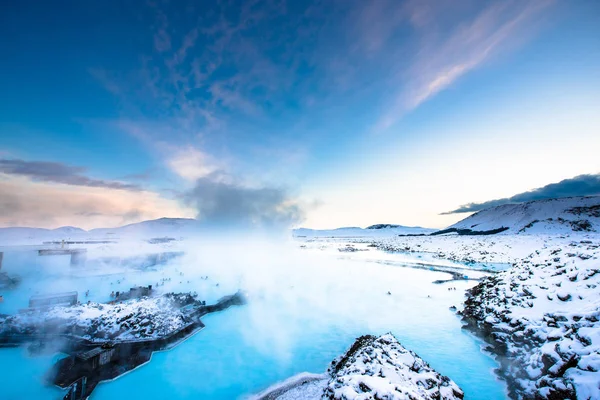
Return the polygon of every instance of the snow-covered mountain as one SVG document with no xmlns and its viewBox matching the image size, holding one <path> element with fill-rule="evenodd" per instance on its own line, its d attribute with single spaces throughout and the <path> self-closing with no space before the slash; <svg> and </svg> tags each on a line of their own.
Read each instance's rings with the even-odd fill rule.
<svg viewBox="0 0 600 400">
<path fill-rule="evenodd" d="M 535 234 L 539 233 L 550 234 L 558 234 L 574 232 L 600 232 L 600 196 L 590 196 L 588 197 L 575 197 L 541 200 L 517 204 L 506 204 L 482 210 L 456 223 L 448 228 L 467 229 L 474 231 L 488 231 L 503 228 L 509 228 L 504 233 L 512 234 L 521 233 Z"/>
<path fill-rule="evenodd" d="M 94 237 L 111 235 L 118 236 L 139 236 L 144 237 L 173 236 L 179 236 L 184 234 L 188 234 L 198 229 L 199 225 L 198 220 L 186 218 L 161 218 L 159 219 L 144 221 L 114 228 L 99 228 L 90 230 L 88 233 Z"/>
<path fill-rule="evenodd" d="M 85 231 L 79 228 L 71 227 L 63 227 L 55 229 L 34 228 L 26 227 L 9 227 L 7 228 L 0 228 L 0 244 L 8 241 L 21 240 L 41 241 L 46 240 L 65 239 L 76 238 L 87 233 Z"/>
<path fill-rule="evenodd" d="M 411 234 L 428 234 L 436 231 L 435 229 L 431 229 L 419 227 L 409 227 L 400 225 L 384 224 L 377 224 L 366 228 L 354 227 L 347 227 L 325 230 L 320 230 L 304 228 L 294 229 L 292 234 L 296 237 L 362 237 L 383 236 L 393 236 Z"/>
<path fill-rule="evenodd" d="M 52 230 L 52 232 L 59 233 L 67 235 L 75 235 L 84 234 L 87 232 L 86 231 L 80 228 L 71 226 L 66 226 L 58 228 Z"/>
<path fill-rule="evenodd" d="M 141 238 L 162 237 L 166 236 L 177 237 L 188 235 L 193 233 L 198 230 L 199 226 L 198 220 L 193 219 L 179 218 L 162 218 L 154 220 L 150 220 L 113 228 L 99 228 L 88 231 L 75 227 L 68 226 L 55 229 L 34 228 L 26 227 L 16 227 L 0 228 L 0 244 L 16 243 L 23 244 L 27 243 L 38 244 L 42 241 L 61 240 L 90 240 L 113 239 L 124 237 L 137 237 Z"/>
</svg>

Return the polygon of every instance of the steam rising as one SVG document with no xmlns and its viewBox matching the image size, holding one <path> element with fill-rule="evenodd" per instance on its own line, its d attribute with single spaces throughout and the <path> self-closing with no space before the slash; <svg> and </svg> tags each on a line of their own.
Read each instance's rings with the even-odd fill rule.
<svg viewBox="0 0 600 400">
<path fill-rule="evenodd" d="M 284 228 L 303 220 L 305 214 L 302 206 L 293 199 L 285 189 L 272 187 L 250 187 L 234 181 L 213 175 L 200 178 L 196 181 L 195 187 L 184 196 L 186 202 L 198 210 L 198 218 L 204 226 L 235 227 L 256 227 L 274 229 Z"/>
<path fill-rule="evenodd" d="M 409 347 L 413 348 L 427 360 L 453 359 L 445 373 L 452 374 L 452 364 L 473 363 L 478 347 L 464 350 L 470 339 L 460 333 L 460 321 L 447 308 L 462 301 L 462 290 L 449 291 L 444 287 L 432 284 L 433 280 L 448 277 L 441 273 L 364 262 L 378 254 L 374 250 L 348 256 L 337 251 L 338 243 L 322 243 L 305 242 L 306 249 L 284 236 L 249 234 L 229 230 L 227 234 L 204 231 L 196 236 L 159 244 L 151 244 L 137 236 L 121 237 L 118 243 L 88 246 L 88 262 L 74 271 L 67 257 L 35 257 L 32 253 L 20 261 L 11 253 L 5 259 L 6 272 L 22 274 L 26 291 L 21 299 L 7 297 L 4 306 L 24 307 L 29 296 L 37 291 L 44 292 L 79 291 L 82 301 L 108 302 L 110 291 L 125 291 L 134 286 L 151 284 L 160 292 L 197 292 L 199 299 L 213 303 L 221 297 L 242 290 L 247 294 L 248 304 L 206 316 L 207 329 L 173 350 L 167 369 L 158 356 L 138 372 L 143 377 L 151 376 L 178 387 L 182 385 L 191 392 L 204 393 L 226 383 L 243 385 L 249 380 L 232 378 L 237 375 L 252 374 L 254 370 L 269 367 L 268 376 L 256 377 L 259 385 L 238 387 L 240 392 L 257 392 L 276 381 L 310 367 L 312 372 L 322 372 L 331 360 L 345 350 L 357 336 L 368 333 L 379 334 L 392 331 Z M 186 252 L 183 256 L 165 264 L 144 268 L 134 264 L 123 265 L 122 260 L 140 255 L 168 251 Z M 126 377 L 99 388 L 98 398 L 109 398 L 129 384 Z M 212 380 L 189 380 L 189 372 L 205 368 Z M 469 282 L 456 282 L 456 286 L 466 287 Z M 82 296 L 89 289 L 89 299 Z M 441 347 L 436 345 L 441 341 L 447 345 Z M 0 307 L 0 312 L 12 312 Z"/>
</svg>

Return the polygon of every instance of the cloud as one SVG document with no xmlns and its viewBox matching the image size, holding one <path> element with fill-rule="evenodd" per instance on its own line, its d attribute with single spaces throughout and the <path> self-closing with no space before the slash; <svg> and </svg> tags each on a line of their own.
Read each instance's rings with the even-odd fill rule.
<svg viewBox="0 0 600 400">
<path fill-rule="evenodd" d="M 36 181 L 52 182 L 78 186 L 97 187 L 113 189 L 131 190 L 136 191 L 142 189 L 137 185 L 113 181 L 93 179 L 81 174 L 87 170 L 83 167 L 71 166 L 62 163 L 41 161 L 26 161 L 18 159 L 0 159 L 0 173 L 8 175 L 16 175 L 28 177 Z"/>
<path fill-rule="evenodd" d="M 197 180 L 195 187 L 184 195 L 184 199 L 187 204 L 196 208 L 198 213 L 197 217 L 205 226 L 218 227 L 246 227 L 269 228 L 284 228 L 304 220 L 304 210 L 301 204 L 291 197 L 285 189 L 272 187 L 253 187 L 247 186 L 230 177 L 216 173 Z"/>
<path fill-rule="evenodd" d="M 119 226 L 124 224 L 163 217 L 192 217 L 195 210 L 181 205 L 179 201 L 161 197 L 158 193 L 147 191 L 131 191 L 100 187 L 77 186 L 39 181 L 32 181 L 22 176 L 0 175 L 0 226 L 26 226 L 52 228 L 68 225 L 89 229 L 93 228 Z"/>
<path fill-rule="evenodd" d="M 155 9 L 156 15 L 156 31 L 153 37 L 154 41 L 154 47 L 157 52 L 163 52 L 167 51 L 171 49 L 171 38 L 167 31 L 169 27 L 168 18 L 160 9 L 157 5 L 153 3 L 149 3 L 150 6 Z"/>
<path fill-rule="evenodd" d="M 455 210 L 443 213 L 442 215 L 473 212 L 504 204 L 517 203 L 554 198 L 558 198 L 578 196 L 600 195 L 600 174 L 586 174 L 563 180 L 557 183 L 553 183 L 537 189 L 515 195 L 509 198 L 492 200 L 480 203 L 470 203 L 462 206 Z"/>
<path fill-rule="evenodd" d="M 469 22 L 458 19 L 449 24 L 445 21 L 453 14 L 462 15 L 467 13 L 457 13 L 440 6 L 432 6 L 431 2 L 407 2 L 406 11 L 419 39 L 419 50 L 411 64 L 407 69 L 398 72 L 395 85 L 400 88 L 387 111 L 382 115 L 376 124 L 375 130 L 384 130 L 390 127 L 408 112 L 414 109 L 451 85 L 467 73 L 481 66 L 492 57 L 514 46 L 518 42 L 524 40 L 535 26 L 535 19 L 552 4 L 553 0 L 523 1 L 512 0 L 492 4 L 477 13 L 476 17 Z"/>
<path fill-rule="evenodd" d="M 167 164 L 171 170 L 181 177 L 189 181 L 193 181 L 211 174 L 219 169 L 219 167 L 214 159 L 204 152 L 194 147 L 189 146 L 184 148 L 176 150 L 172 156 L 167 160 Z"/>
</svg>

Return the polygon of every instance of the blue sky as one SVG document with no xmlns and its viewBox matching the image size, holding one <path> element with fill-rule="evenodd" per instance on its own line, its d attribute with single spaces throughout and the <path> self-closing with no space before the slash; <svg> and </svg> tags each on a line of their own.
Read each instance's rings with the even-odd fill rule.
<svg viewBox="0 0 600 400">
<path fill-rule="evenodd" d="M 314 2 L 272 0 L 264 2 L 200 2 L 133 1 L 129 2 L 25 1 L 4 5 L 0 18 L 0 88 L 0 224 L 4 226 L 23 225 L 51 227 L 74 224 L 86 228 L 124 224 L 164 216 L 196 217 L 217 222 L 240 217 L 251 223 L 269 224 L 284 221 L 320 228 L 384 222 L 442 227 L 465 216 L 439 214 L 464 204 L 503 198 L 579 175 L 599 173 L 600 83 L 600 3 L 584 1 L 349 1 Z"/>
</svg>

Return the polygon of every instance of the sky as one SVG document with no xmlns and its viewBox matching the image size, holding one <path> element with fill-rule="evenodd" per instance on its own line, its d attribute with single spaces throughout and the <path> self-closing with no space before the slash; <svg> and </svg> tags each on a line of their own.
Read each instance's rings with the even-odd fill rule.
<svg viewBox="0 0 600 400">
<path fill-rule="evenodd" d="M 534 198 L 526 193 L 600 194 L 600 1 L 512 0 L 243 1 L 145 1 L 101 2 L 24 0 L 0 5 L 0 226 L 31 226 L 51 228 L 67 225 L 89 228 L 117 226 L 160 217 L 196 218 L 207 223 L 242 223 L 251 225 L 326 228 L 390 223 L 442 228 L 463 218 L 483 204 Z M 550 185 L 566 182 L 568 191 Z"/>
</svg>

